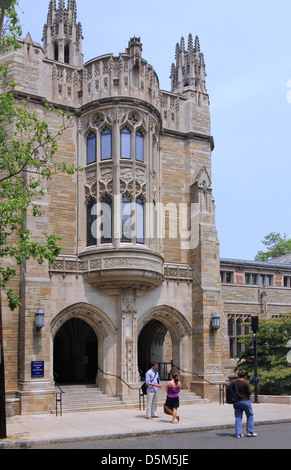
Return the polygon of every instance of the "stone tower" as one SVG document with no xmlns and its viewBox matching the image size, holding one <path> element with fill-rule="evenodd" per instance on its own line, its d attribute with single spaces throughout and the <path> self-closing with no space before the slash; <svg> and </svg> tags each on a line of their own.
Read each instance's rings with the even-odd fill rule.
<svg viewBox="0 0 291 470">
<path fill-rule="evenodd" d="M 57 8 L 56 0 L 50 0 L 49 9 L 47 18 L 47 22 L 44 26 L 43 37 L 44 50 L 48 58 L 55 61 L 69 64 L 77 67 L 81 67 L 83 63 L 82 46 L 82 29 L 81 22 L 77 23 L 77 9 L 76 0 L 68 0 L 67 9 L 65 6 L 65 0 L 59 0 Z"/>
</svg>

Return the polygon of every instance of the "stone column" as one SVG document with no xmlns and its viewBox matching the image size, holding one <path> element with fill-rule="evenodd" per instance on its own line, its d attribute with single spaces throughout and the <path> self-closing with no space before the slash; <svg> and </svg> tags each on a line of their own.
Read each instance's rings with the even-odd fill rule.
<svg viewBox="0 0 291 470">
<path fill-rule="evenodd" d="M 138 393 L 134 391 L 137 388 L 139 380 L 137 358 L 137 319 L 136 296 L 136 289 L 128 288 L 122 289 L 121 296 L 121 332 L 120 336 L 121 348 L 121 356 L 120 367 L 121 377 L 124 382 L 120 381 L 118 386 L 119 392 L 123 399 L 129 396 L 133 396 L 133 393 Z M 129 388 L 126 384 L 127 384 L 131 387 Z"/>
</svg>

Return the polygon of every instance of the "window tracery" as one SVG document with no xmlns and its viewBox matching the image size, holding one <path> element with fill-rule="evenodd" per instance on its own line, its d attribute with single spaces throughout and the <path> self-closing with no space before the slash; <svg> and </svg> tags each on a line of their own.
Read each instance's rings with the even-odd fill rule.
<svg viewBox="0 0 291 470">
<path fill-rule="evenodd" d="M 155 156 L 158 150 L 158 127 L 157 122 L 153 116 L 141 110 L 130 110 L 124 106 L 116 106 L 105 109 L 101 109 L 96 113 L 82 117 L 83 131 L 85 136 L 87 149 L 85 174 L 87 181 L 85 185 L 85 198 L 87 206 L 87 246 L 100 246 L 108 242 L 119 247 L 119 243 L 144 244 L 150 243 L 145 237 L 146 229 L 146 201 L 151 201 L 155 199 L 155 185 L 156 172 L 154 168 Z M 90 236 L 88 226 L 92 223 L 98 227 Z M 114 216 L 119 205 L 120 215 L 119 219 Z M 93 206 L 92 201 L 95 201 L 96 210 Z M 147 194 L 149 190 L 152 194 Z M 120 224 L 118 228 L 115 224 Z"/>
</svg>

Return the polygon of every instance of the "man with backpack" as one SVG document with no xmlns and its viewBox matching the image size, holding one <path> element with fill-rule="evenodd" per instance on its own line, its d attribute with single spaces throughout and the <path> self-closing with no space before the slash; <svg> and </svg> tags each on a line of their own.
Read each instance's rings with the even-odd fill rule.
<svg viewBox="0 0 291 470">
<path fill-rule="evenodd" d="M 235 423 L 236 437 L 238 438 L 245 437 L 242 433 L 242 420 L 243 412 L 247 413 L 246 414 L 247 420 L 246 428 L 248 437 L 256 437 L 257 435 L 254 431 L 254 415 L 252 407 L 252 404 L 250 400 L 251 392 L 250 384 L 247 379 L 248 375 L 246 370 L 241 370 L 237 372 L 238 378 L 233 383 L 237 393 L 237 402 L 233 403 L 235 416 Z"/>
<path fill-rule="evenodd" d="M 146 419 L 160 418 L 157 414 L 157 395 L 158 389 L 162 387 L 160 383 L 159 375 L 157 371 L 158 367 L 158 363 L 151 363 L 151 368 L 147 371 L 146 376 L 145 382 L 147 386 L 147 400 Z"/>
</svg>

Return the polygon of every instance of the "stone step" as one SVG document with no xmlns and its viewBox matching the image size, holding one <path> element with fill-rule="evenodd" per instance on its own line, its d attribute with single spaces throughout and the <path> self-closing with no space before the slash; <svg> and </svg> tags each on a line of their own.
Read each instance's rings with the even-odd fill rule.
<svg viewBox="0 0 291 470">
<path fill-rule="evenodd" d="M 138 391 L 125 401 L 121 401 L 119 397 L 110 396 L 103 393 L 100 389 L 93 385 L 65 385 L 60 387 L 63 391 L 62 400 L 62 410 L 64 413 L 81 412 L 104 410 L 137 408 L 146 406 L 146 395 L 144 398 L 144 404 L 141 396 L 140 404 L 139 401 Z M 187 390 L 182 390 L 180 394 L 180 405 L 185 405 L 199 403 L 207 403 L 210 401 L 204 399 Z M 158 406 L 162 406 L 165 402 L 166 398 L 165 387 L 162 387 L 165 389 L 158 392 Z M 59 390 L 56 386 L 57 393 Z"/>
</svg>

